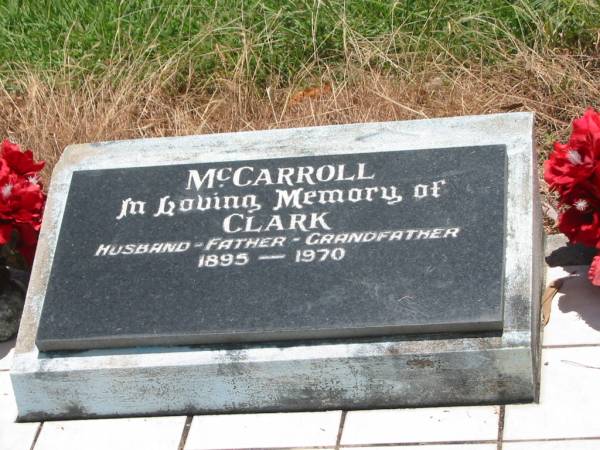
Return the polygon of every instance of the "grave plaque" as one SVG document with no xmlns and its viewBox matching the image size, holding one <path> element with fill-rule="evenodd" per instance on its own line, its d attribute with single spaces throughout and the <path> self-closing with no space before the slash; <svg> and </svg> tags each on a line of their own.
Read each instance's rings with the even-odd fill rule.
<svg viewBox="0 0 600 450">
<path fill-rule="evenodd" d="M 539 302 L 541 279 L 541 236 L 531 113 L 496 115 L 84 144 L 66 149 L 54 171 L 11 373 L 20 420 L 218 412 L 314 410 L 521 402 L 535 400 L 539 374 Z"/>
<path fill-rule="evenodd" d="M 371 336 L 421 332 L 448 332 L 502 329 L 502 294 L 506 149 L 501 145 L 297 157 L 197 164 L 78 171 L 73 173 L 37 338 L 40 350 L 57 350 L 123 346 L 185 344 Z"/>
</svg>

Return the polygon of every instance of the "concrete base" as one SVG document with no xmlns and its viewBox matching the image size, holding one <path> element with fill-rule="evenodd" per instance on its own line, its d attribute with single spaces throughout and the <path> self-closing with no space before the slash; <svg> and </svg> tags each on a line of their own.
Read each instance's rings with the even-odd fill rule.
<svg viewBox="0 0 600 450">
<path fill-rule="evenodd" d="M 539 303 L 542 281 L 541 221 L 538 200 L 536 159 L 532 139 L 533 115 L 525 113 L 383 123 L 132 141 L 68 147 L 54 173 L 43 227 L 15 353 L 11 377 L 21 421 L 73 418 L 255 411 L 284 411 L 525 402 L 536 401 L 539 382 Z M 169 164 L 195 160 L 199 162 L 337 153 L 386 151 L 491 144 L 503 144 L 507 146 L 508 166 L 504 292 L 504 330 L 497 335 L 417 335 L 380 339 L 250 345 L 242 347 L 160 347 L 68 352 L 40 353 L 34 343 L 71 175 L 74 170 Z"/>
<path fill-rule="evenodd" d="M 393 340 L 366 343 L 313 345 L 279 348 L 274 346 L 233 350 L 203 350 L 183 348 L 176 351 L 167 348 L 139 349 L 132 353 L 87 352 L 73 356 L 42 355 L 38 360 L 38 368 L 31 372 L 13 372 L 12 380 L 19 408 L 19 421 L 36 421 L 52 419 L 147 415 L 192 414 L 221 412 L 284 411 L 379 408 L 409 406 L 528 402 L 534 401 L 536 389 L 532 352 L 527 340 L 516 332 L 504 337 L 409 341 Z"/>
</svg>

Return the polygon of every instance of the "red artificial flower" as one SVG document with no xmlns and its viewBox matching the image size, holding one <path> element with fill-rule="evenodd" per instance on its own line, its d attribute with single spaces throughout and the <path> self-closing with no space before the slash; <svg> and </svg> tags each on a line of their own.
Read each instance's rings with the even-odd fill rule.
<svg viewBox="0 0 600 450">
<path fill-rule="evenodd" d="M 573 121 L 573 130 L 568 144 L 573 148 L 585 148 L 594 155 L 594 156 L 597 161 L 600 157 L 600 115 L 593 108 L 588 108 L 582 117 Z"/>
<path fill-rule="evenodd" d="M 584 245 L 600 249 L 600 114 L 590 107 L 581 118 L 574 120 L 572 133 L 567 144 L 555 143 L 554 150 L 544 165 L 544 177 L 550 188 L 559 194 L 559 205 L 561 209 L 558 224 L 559 230 L 565 234 L 572 243 L 580 243 Z M 593 284 L 600 286 L 600 253 L 590 267 L 589 278 Z"/>
<path fill-rule="evenodd" d="M 5 245 L 11 242 L 15 231 L 18 236 L 17 249 L 30 265 L 32 261 L 41 224 L 42 215 L 46 197 L 38 178 L 38 172 L 44 167 L 44 162 L 35 163 L 31 151 L 21 152 L 18 145 L 5 140 L 0 146 L 0 245 Z"/>
<path fill-rule="evenodd" d="M 11 220 L 18 222 L 31 222 L 39 218 L 45 199 L 45 195 L 36 180 L 31 179 L 26 179 L 15 174 L 11 174 L 0 182 L 0 219 Z"/>
<path fill-rule="evenodd" d="M 0 220 L 6 222 L 0 229 L 0 244 L 5 244 L 10 241 L 14 229 L 18 232 L 19 237 L 17 248 L 28 263 L 32 263 L 42 218 L 42 213 L 46 197 L 39 184 L 13 174 L 5 178 L 5 184 L 0 185 Z"/>
<path fill-rule="evenodd" d="M 563 211 L 569 208 L 573 208 L 582 213 L 589 213 L 592 211 L 600 211 L 600 186 L 596 186 L 588 179 L 575 185 L 567 191 L 561 194 L 560 201 Z"/>
<path fill-rule="evenodd" d="M 572 243 L 579 243 L 591 247 L 597 247 L 600 243 L 600 211 L 590 209 L 584 212 L 580 211 L 574 206 L 561 213 L 558 225 L 559 230 L 567 236 Z"/>
<path fill-rule="evenodd" d="M 33 159 L 33 153 L 29 150 L 22 152 L 19 146 L 7 140 L 4 140 L 1 145 L 1 158 L 6 161 L 11 170 L 20 175 L 27 176 L 31 176 L 38 173 L 43 169 L 45 162 L 35 163 Z"/>
<path fill-rule="evenodd" d="M 39 230 L 39 225 L 37 226 L 27 223 L 21 223 L 16 225 L 19 235 L 19 242 L 17 246 L 17 249 L 30 266 L 32 265 L 38 240 Z"/>
<path fill-rule="evenodd" d="M 561 144 L 557 142 L 554 145 L 554 150 L 544 165 L 544 177 L 550 188 L 557 191 L 561 194 L 568 194 L 577 184 L 589 179 L 591 177 L 596 174 L 600 167 L 593 154 L 585 148 L 574 149 L 570 144 Z"/>
</svg>

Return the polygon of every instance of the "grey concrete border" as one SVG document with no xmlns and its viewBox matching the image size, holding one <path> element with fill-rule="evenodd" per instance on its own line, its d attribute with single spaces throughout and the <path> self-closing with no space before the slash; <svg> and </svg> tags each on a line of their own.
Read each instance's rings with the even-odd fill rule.
<svg viewBox="0 0 600 450">
<path fill-rule="evenodd" d="M 11 376 L 21 422 L 63 418 L 98 417 L 242 411 L 281 411 L 521 402 L 535 401 L 539 382 L 539 303 L 542 279 L 542 241 L 535 152 L 533 144 L 533 115 L 527 112 L 495 115 L 222 134 L 76 145 L 67 148 L 55 169 L 14 358 Z M 178 164 L 193 161 L 202 162 L 358 152 L 392 151 L 490 144 L 506 144 L 508 160 L 506 267 L 504 285 L 504 330 L 500 336 L 410 336 L 381 339 L 310 343 L 248 345 L 236 348 L 212 347 L 143 348 L 60 353 L 40 353 L 35 345 L 35 337 L 70 181 L 73 170 Z"/>
</svg>

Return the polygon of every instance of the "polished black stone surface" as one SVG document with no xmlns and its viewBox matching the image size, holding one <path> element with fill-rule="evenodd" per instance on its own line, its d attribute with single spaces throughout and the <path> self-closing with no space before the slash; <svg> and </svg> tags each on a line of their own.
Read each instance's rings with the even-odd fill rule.
<svg viewBox="0 0 600 450">
<path fill-rule="evenodd" d="M 506 149 L 501 145 L 491 146 L 338 155 L 83 171 L 73 173 L 36 340 L 42 351 L 132 346 L 203 344 L 374 336 L 410 333 L 502 330 L 505 213 Z M 218 196 L 220 209 L 198 210 L 198 196 L 211 198 L 213 207 Z M 289 204 L 277 209 L 279 191 L 287 191 L 289 202 L 305 200 L 302 204 Z M 391 205 L 388 200 L 394 186 L 403 199 Z M 261 210 L 235 209 L 235 195 L 239 206 L 261 205 Z M 211 180 L 203 177 L 211 169 L 224 169 Z M 164 211 L 174 215 L 158 214 L 160 199 L 166 197 Z M 122 217 L 123 202 L 128 199 L 126 213 Z M 302 189 L 297 198 L 292 197 L 294 189 Z"/>
</svg>

